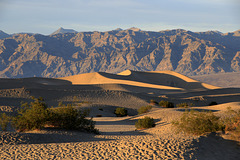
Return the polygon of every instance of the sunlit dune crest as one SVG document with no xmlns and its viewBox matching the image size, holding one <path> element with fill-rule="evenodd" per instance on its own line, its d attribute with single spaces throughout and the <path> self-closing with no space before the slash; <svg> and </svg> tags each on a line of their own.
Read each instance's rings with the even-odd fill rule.
<svg viewBox="0 0 240 160">
<path fill-rule="evenodd" d="M 82 85 L 105 84 L 120 84 L 133 86 L 144 87 L 152 88 L 156 89 L 177 90 L 198 90 L 215 89 L 219 89 L 220 87 L 215 86 L 200 82 L 178 73 L 173 71 L 160 71 L 144 72 L 127 70 L 120 73 L 116 74 L 107 73 L 103 72 L 88 73 L 60 78 L 58 79 L 67 80 L 73 83 L 71 84 L 78 85 Z"/>
</svg>

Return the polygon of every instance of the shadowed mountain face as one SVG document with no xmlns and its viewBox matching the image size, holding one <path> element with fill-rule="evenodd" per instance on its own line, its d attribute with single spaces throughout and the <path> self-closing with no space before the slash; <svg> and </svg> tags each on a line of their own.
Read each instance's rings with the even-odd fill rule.
<svg viewBox="0 0 240 160">
<path fill-rule="evenodd" d="M 203 32 L 193 32 L 182 30 L 172 30 L 157 32 L 142 31 L 136 28 L 132 28 L 127 30 L 115 30 L 107 32 L 92 32 L 70 33 L 64 33 L 47 36 L 36 34 L 32 35 L 28 34 L 19 34 L 0 40 L 0 77 L 31 77 L 35 76 L 48 77 L 60 77 L 92 72 L 105 72 L 116 73 L 128 69 L 140 71 L 149 71 L 172 70 L 187 75 L 197 75 L 224 72 L 229 72 L 240 71 L 240 37 L 237 31 L 232 33 L 224 34 L 215 31 Z"/>
<path fill-rule="evenodd" d="M 6 38 L 11 36 L 10 35 L 6 33 L 1 30 L 0 31 L 0 39 Z"/>
</svg>

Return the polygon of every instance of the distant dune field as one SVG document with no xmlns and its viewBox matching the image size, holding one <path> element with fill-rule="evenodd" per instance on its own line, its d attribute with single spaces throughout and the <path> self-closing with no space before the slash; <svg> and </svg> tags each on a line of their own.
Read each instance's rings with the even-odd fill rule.
<svg viewBox="0 0 240 160">
<path fill-rule="evenodd" d="M 240 72 L 232 72 L 230 73 L 223 73 L 213 74 L 205 75 L 191 76 L 191 78 L 204 82 L 210 84 L 226 88 L 231 87 L 235 87 L 240 88 Z"/>
</svg>

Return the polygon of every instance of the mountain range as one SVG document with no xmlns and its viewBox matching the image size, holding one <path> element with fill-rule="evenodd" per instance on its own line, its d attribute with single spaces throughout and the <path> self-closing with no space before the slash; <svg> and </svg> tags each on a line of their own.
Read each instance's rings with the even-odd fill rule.
<svg viewBox="0 0 240 160">
<path fill-rule="evenodd" d="M 71 29 L 65 29 L 61 28 L 49 35 L 33 34 L 23 33 L 10 35 L 0 31 L 0 77 L 18 78 L 23 77 L 60 77 L 92 72 L 102 72 L 117 73 L 128 69 L 138 71 L 149 71 L 172 70 L 187 76 L 229 72 L 240 72 L 240 30 L 228 33 L 223 33 L 216 31 L 198 32 L 194 32 L 181 29 L 167 30 L 157 32 L 149 31 L 144 31 L 137 28 L 132 28 L 124 30 L 119 28 L 115 30 L 104 32 L 77 32 Z"/>
</svg>

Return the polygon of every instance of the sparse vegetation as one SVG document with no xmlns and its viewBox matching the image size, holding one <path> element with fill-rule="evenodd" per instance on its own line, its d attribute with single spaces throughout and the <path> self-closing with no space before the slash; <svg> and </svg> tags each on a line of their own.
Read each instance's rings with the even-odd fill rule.
<svg viewBox="0 0 240 160">
<path fill-rule="evenodd" d="M 240 110 L 235 111 L 230 108 L 228 108 L 228 110 L 225 115 L 226 116 L 222 118 L 222 120 L 225 126 L 225 131 L 228 131 L 230 134 L 232 138 L 233 139 L 239 141 L 240 141 Z"/>
<path fill-rule="evenodd" d="M 209 106 L 215 105 L 219 104 L 217 102 L 213 101 L 210 103 L 209 102 Z"/>
<path fill-rule="evenodd" d="M 73 96 L 73 101 L 72 99 L 73 103 L 78 103 L 79 101 L 77 97 L 78 96 Z"/>
<path fill-rule="evenodd" d="M 147 116 L 142 119 L 140 119 L 135 123 L 135 127 L 138 129 L 143 129 L 155 127 L 155 124 L 154 119 Z"/>
<path fill-rule="evenodd" d="M 216 116 L 211 112 L 200 112 L 192 110 L 190 112 L 188 111 L 185 112 L 182 116 L 180 120 L 174 121 L 172 123 L 176 128 L 178 133 L 179 132 L 184 131 L 185 133 L 197 135 L 201 135 L 207 132 L 214 132 L 225 129 L 223 124 L 220 120 L 219 121 L 220 117 Z"/>
<path fill-rule="evenodd" d="M 46 125 L 59 128 L 73 130 L 84 130 L 96 133 L 99 131 L 95 129 L 95 122 L 90 119 L 85 118 L 88 116 L 89 112 L 88 110 L 78 110 L 74 108 L 72 104 L 68 104 L 66 107 L 64 104 L 60 103 L 60 107 L 54 108 L 47 108 L 47 106 L 45 102 L 38 100 L 40 99 L 35 99 L 35 101 L 30 103 L 31 104 L 25 103 L 23 103 L 20 110 L 18 112 L 17 116 L 13 118 L 13 124 L 16 129 L 21 132 L 31 130 L 44 128 Z"/>
<path fill-rule="evenodd" d="M 89 115 L 89 110 L 79 110 L 75 109 L 72 105 L 69 104 L 66 106 L 54 108 L 50 108 L 49 111 L 48 124 L 53 126 L 59 128 L 70 130 L 84 130 L 96 133 L 98 133 L 98 132 L 95 128 L 95 123 L 96 122 L 92 121 L 92 118 L 90 119 L 85 118 Z"/>
<path fill-rule="evenodd" d="M 114 113 L 119 117 L 126 116 L 127 114 L 127 110 L 124 108 L 116 108 L 115 112 Z"/>
<path fill-rule="evenodd" d="M 35 99 L 35 101 L 30 103 L 31 104 L 25 103 L 24 102 L 21 106 L 21 109 L 19 110 L 17 116 L 13 118 L 13 125 L 17 130 L 21 132 L 24 131 L 38 129 L 42 129 L 44 126 L 47 120 L 48 113 L 47 109 L 47 105 L 43 102 L 38 99 Z"/>
<path fill-rule="evenodd" d="M 221 118 L 215 115 L 211 112 L 203 111 L 205 112 L 200 112 L 192 110 L 190 112 L 188 111 L 185 112 L 180 119 L 181 120 L 173 121 L 172 123 L 176 128 L 177 132 L 181 132 L 182 131 L 189 134 L 200 135 L 204 134 L 208 132 L 224 131 L 228 133 L 227 135 L 230 135 L 230 139 L 235 140 L 240 142 L 240 110 L 235 111 L 230 108 L 227 109 L 229 110 L 225 112 L 225 113 Z"/>
<path fill-rule="evenodd" d="M 159 102 L 159 104 L 161 107 L 168 108 L 174 108 L 174 104 L 171 102 L 162 100 L 162 101 Z"/>
<path fill-rule="evenodd" d="M 189 103 L 183 102 L 185 103 L 180 103 L 176 105 L 178 109 L 179 108 L 188 108 L 194 105 L 193 103 Z"/>
<path fill-rule="evenodd" d="M 10 119 L 10 117 L 5 114 L 7 113 L 4 113 L 0 114 L 0 126 L 2 130 L 2 131 L 6 131 L 8 123 L 9 123 Z"/>
<path fill-rule="evenodd" d="M 152 108 L 153 107 L 149 105 L 147 106 L 143 106 L 138 109 L 138 114 L 141 114 L 149 112 Z"/>
</svg>

